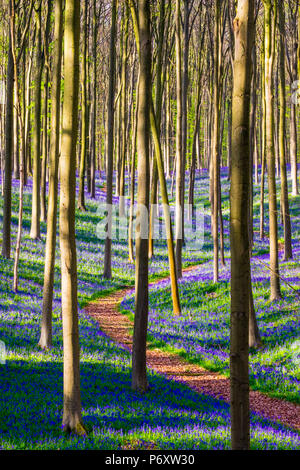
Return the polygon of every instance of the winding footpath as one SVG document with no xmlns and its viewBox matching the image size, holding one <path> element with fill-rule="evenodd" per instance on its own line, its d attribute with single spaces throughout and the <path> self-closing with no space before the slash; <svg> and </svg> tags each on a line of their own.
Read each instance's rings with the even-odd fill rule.
<svg viewBox="0 0 300 470">
<path fill-rule="evenodd" d="M 224 401 L 230 404 L 230 380 L 221 374 L 209 371 L 197 365 L 188 363 L 188 362 L 176 355 L 156 349 L 148 348 L 147 355 L 147 367 L 163 375 L 168 379 L 172 379 L 185 384 L 198 393 L 205 394 Z M 129 287 L 118 291 L 88 305 L 85 310 L 89 315 L 97 321 L 101 330 L 114 341 L 131 352 L 132 348 L 132 322 L 123 314 L 119 310 L 119 306 L 125 296 L 135 289 Z M 295 430 L 300 431 L 300 405 L 295 404 L 282 400 L 270 397 L 258 391 L 250 391 L 250 407 L 252 411 L 267 419 L 279 422 Z M 185 274 L 199 267 L 198 265 L 184 270 Z M 162 281 L 161 279 L 149 285 L 150 287 Z"/>
</svg>

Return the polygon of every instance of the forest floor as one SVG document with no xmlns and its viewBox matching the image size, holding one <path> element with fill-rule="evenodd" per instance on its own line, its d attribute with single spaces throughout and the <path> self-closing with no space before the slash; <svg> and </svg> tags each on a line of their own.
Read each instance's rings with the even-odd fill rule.
<svg viewBox="0 0 300 470">
<path fill-rule="evenodd" d="M 215 389 L 228 382 L 229 309 L 230 304 L 229 221 L 229 185 L 226 168 L 222 172 L 222 205 L 224 217 L 226 267 L 221 269 L 219 284 L 213 284 L 211 267 L 212 249 L 210 230 L 209 180 L 206 172 L 197 173 L 195 188 L 196 202 L 203 205 L 205 217 L 205 236 L 203 248 L 195 251 L 183 250 L 183 267 L 195 266 L 179 282 L 182 315 L 173 318 L 169 281 L 169 265 L 165 241 L 157 240 L 154 257 L 149 262 L 149 354 L 161 369 L 156 373 L 154 365 L 148 369 L 149 392 L 145 394 L 134 392 L 131 387 L 131 367 L 130 338 L 121 338 L 128 328 L 133 328 L 135 266 L 128 261 L 128 237 L 115 240 L 112 247 L 112 280 L 103 278 L 104 240 L 98 235 L 98 227 L 104 226 L 105 194 L 105 175 L 97 176 L 96 199 L 86 194 L 87 213 L 76 210 L 76 232 L 78 279 L 79 325 L 81 356 L 81 393 L 83 421 L 89 432 L 88 437 L 66 436 L 61 431 L 63 404 L 63 356 L 59 241 L 57 237 L 53 310 L 53 348 L 42 352 L 38 346 L 40 331 L 47 224 L 41 223 L 41 239 L 30 239 L 32 180 L 28 180 L 24 193 L 24 211 L 22 245 L 19 267 L 19 291 L 13 292 L 13 252 L 10 261 L 0 257 L 0 340 L 6 347 L 5 363 L 0 365 L 0 449 L 100 449 L 221 450 L 230 448 L 230 408 L 223 388 L 216 399 L 205 390 L 213 381 Z M 261 242 L 255 232 L 253 267 L 254 298 L 264 349 L 250 354 L 250 383 L 253 390 L 266 393 L 273 398 L 286 400 L 290 406 L 299 405 L 299 367 L 297 363 L 297 345 L 299 341 L 299 301 L 294 292 L 283 284 L 283 299 L 273 304 L 269 302 L 268 270 L 262 263 L 268 263 L 268 238 Z M 287 425 L 251 411 L 251 450 L 283 450 L 300 449 L 300 429 L 291 428 L 292 416 Z M 281 274 L 295 289 L 299 288 L 300 235 L 299 198 L 291 198 L 291 209 L 293 225 L 294 260 L 286 263 L 281 260 Z M 112 315 L 103 317 L 103 322 L 117 322 L 114 332 L 104 333 L 97 320 L 86 312 L 99 304 Z M 18 223 L 19 181 L 13 180 L 12 205 L 12 247 L 15 247 Z M 255 185 L 254 221 L 257 231 L 259 214 L 259 186 Z M 3 217 L 3 198 L 0 197 L 0 225 Z M 195 391 L 201 377 L 201 393 Z M 120 330 L 120 318 L 127 324 Z M 165 351 L 169 362 L 162 362 Z M 118 198 L 114 197 L 114 204 L 118 205 Z M 269 225 L 266 216 L 266 234 Z M 114 334 L 119 337 L 113 342 Z"/>
<path fill-rule="evenodd" d="M 163 375 L 168 379 L 178 381 L 190 387 L 198 393 L 205 394 L 224 401 L 230 404 L 230 379 L 222 374 L 205 369 L 196 364 L 192 364 L 175 354 L 158 348 L 151 344 L 151 339 L 147 346 L 147 367 Z M 125 314 L 120 311 L 120 305 L 125 296 L 132 292 L 132 288 L 120 290 L 89 304 L 85 309 L 88 314 L 98 322 L 100 329 L 119 345 L 124 347 L 132 352 L 132 331 L 133 327 L 132 322 Z M 258 414 L 264 418 L 280 422 L 285 425 L 294 429 L 300 430 L 300 405 L 268 396 L 258 391 L 250 390 L 250 407 L 253 412 Z M 196 266 L 182 270 L 186 273 L 198 268 Z M 158 284 L 161 280 L 151 284 L 153 285 Z"/>
</svg>

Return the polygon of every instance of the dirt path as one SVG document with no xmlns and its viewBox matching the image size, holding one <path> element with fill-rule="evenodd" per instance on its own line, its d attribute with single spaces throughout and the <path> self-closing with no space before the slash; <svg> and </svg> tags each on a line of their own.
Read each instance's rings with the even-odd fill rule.
<svg viewBox="0 0 300 470">
<path fill-rule="evenodd" d="M 199 393 L 206 394 L 230 403 L 230 383 L 229 379 L 217 373 L 208 371 L 197 365 L 191 364 L 174 354 L 167 353 L 157 349 L 149 349 L 147 353 L 147 363 L 148 367 L 157 372 L 163 374 L 170 379 L 175 379 L 187 385 Z M 132 338 L 130 331 L 133 325 L 127 317 L 119 312 L 118 307 L 125 295 L 132 291 L 132 288 L 127 288 L 111 294 L 95 303 L 89 304 L 85 310 L 92 317 L 97 320 L 102 331 L 108 335 L 114 341 L 125 346 L 130 352 L 132 347 Z M 258 413 L 264 417 L 281 423 L 300 431 L 300 406 L 283 400 L 272 398 L 258 391 L 250 391 L 250 404 L 251 410 Z"/>
</svg>

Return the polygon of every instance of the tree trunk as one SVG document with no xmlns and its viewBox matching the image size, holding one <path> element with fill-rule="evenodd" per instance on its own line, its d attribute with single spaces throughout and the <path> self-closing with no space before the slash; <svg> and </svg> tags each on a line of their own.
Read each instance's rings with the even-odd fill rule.
<svg viewBox="0 0 300 470">
<path fill-rule="evenodd" d="M 139 47 L 140 69 L 138 95 L 138 117 L 137 140 L 138 162 L 138 194 L 137 199 L 139 224 L 137 222 L 136 245 L 135 315 L 134 324 L 132 358 L 132 389 L 144 392 L 148 389 L 148 384 L 146 370 L 146 346 L 148 315 L 148 227 L 149 218 L 148 216 L 149 206 L 149 155 L 150 125 L 151 81 L 151 49 L 150 26 L 150 4 L 149 0 L 138 0 L 138 18 L 139 36 L 140 40 Z"/>
<path fill-rule="evenodd" d="M 131 161 L 131 167 L 130 190 L 130 202 L 129 225 L 128 232 L 129 252 L 129 261 L 133 263 L 134 261 L 133 235 L 133 229 L 134 207 L 135 185 L 136 161 L 136 150 L 137 130 L 138 108 L 138 92 L 136 95 L 137 97 L 135 113 L 133 115 L 133 123 L 132 138 Z M 139 77 L 137 82 L 138 84 Z"/>
<path fill-rule="evenodd" d="M 43 66 L 42 61 L 42 43 L 41 20 L 41 4 L 36 13 L 36 37 L 37 39 L 35 57 L 35 76 L 34 99 L 34 120 L 33 143 L 33 178 L 32 201 L 32 211 L 30 237 L 33 239 L 40 239 L 40 200 L 41 164 L 40 155 L 41 157 L 41 148 L 40 144 L 41 140 L 41 88 L 42 70 Z"/>
<path fill-rule="evenodd" d="M 52 344 L 52 309 L 55 259 L 56 239 L 57 211 L 58 183 L 59 148 L 60 122 L 60 96 L 61 74 L 62 50 L 63 26 L 63 21 L 62 0 L 55 0 L 55 9 L 54 14 L 55 20 L 53 60 L 52 85 L 52 94 L 51 99 L 52 103 L 51 112 L 51 125 L 49 165 L 49 191 L 48 212 L 47 231 L 44 274 L 43 299 L 41 327 L 41 333 L 39 341 L 39 346 L 43 349 L 49 349 Z"/>
<path fill-rule="evenodd" d="M 108 214 L 107 220 L 104 259 L 104 272 L 103 274 L 106 279 L 110 279 L 112 274 L 111 271 L 111 244 L 112 212 L 111 213 L 112 205 L 113 179 L 113 167 L 114 145 L 114 104 L 115 82 L 115 51 L 116 29 L 116 0 L 112 0 L 112 4 L 110 42 L 109 83 L 107 111 L 107 123 L 106 146 L 107 162 L 106 169 L 106 202 Z"/>
<path fill-rule="evenodd" d="M 121 126 L 122 140 L 121 144 L 120 165 L 119 202 L 119 216 L 124 218 L 125 212 L 125 170 L 126 166 L 127 144 L 127 136 L 126 136 L 128 113 L 127 112 L 127 81 L 128 43 L 128 28 L 129 16 L 128 5 L 125 5 L 125 10 L 124 14 L 125 18 L 124 25 L 124 36 L 123 41 L 122 60 L 121 83 L 121 94 L 120 98 L 121 110 Z"/>
<path fill-rule="evenodd" d="M 292 195 L 296 197 L 299 193 L 297 174 L 298 173 L 297 166 L 297 125 L 296 110 L 296 106 L 292 101 L 291 103 L 290 126 L 290 156 L 291 166 L 292 188 Z"/>
<path fill-rule="evenodd" d="M 284 257 L 285 261 L 292 259 L 291 226 L 290 213 L 289 209 L 288 188 L 286 165 L 285 140 L 286 136 L 286 103 L 285 86 L 286 82 L 285 77 L 285 36 L 284 32 L 285 18 L 285 12 L 282 3 L 278 1 L 279 15 L 280 50 L 280 89 L 279 93 L 280 105 L 279 136 L 280 173 L 281 183 L 281 208 L 284 230 Z"/>
<path fill-rule="evenodd" d="M 265 27 L 264 25 L 263 32 L 261 67 L 262 70 L 261 75 L 262 84 L 261 82 L 262 92 L 262 103 L 261 108 L 262 108 L 261 131 L 261 175 L 260 198 L 260 239 L 263 240 L 265 236 L 264 223 L 264 202 L 265 180 L 266 154 L 266 110 L 265 87 Z"/>
<path fill-rule="evenodd" d="M 94 59 L 93 68 L 93 101 L 92 105 L 91 126 L 92 131 L 91 136 L 91 197 L 95 199 L 95 188 L 96 166 L 96 140 L 97 118 L 97 45 L 98 23 L 98 17 L 96 12 L 97 8 L 96 0 L 94 0 L 93 5 L 93 55 Z"/>
<path fill-rule="evenodd" d="M 219 52 L 220 18 L 220 6 L 219 2 L 215 2 L 215 21 L 214 44 L 214 97 L 213 101 L 214 123 L 213 131 L 212 154 L 212 187 L 213 191 L 212 198 L 212 217 L 213 239 L 213 278 L 214 282 L 218 282 L 219 276 L 219 241 L 218 237 L 219 227 L 218 219 L 219 213 L 219 155 L 219 142 L 220 120 L 219 109 L 220 111 L 219 100 L 220 94 L 219 87 Z"/>
<path fill-rule="evenodd" d="M 78 324 L 77 289 L 77 268 L 75 234 L 75 199 L 76 177 L 76 151 L 78 120 L 79 58 L 80 16 L 80 0 L 66 0 L 65 9 L 64 67 L 64 75 L 69 79 L 65 81 L 64 90 L 61 155 L 60 168 L 60 245 L 61 255 L 62 289 L 61 295 L 62 301 L 64 372 L 64 390 L 63 419 L 62 424 L 65 432 L 73 432 L 80 435 L 87 434 L 82 424 L 80 388 L 80 377 L 79 358 L 80 354 Z"/>
<path fill-rule="evenodd" d="M 48 9 L 47 14 L 46 27 L 44 33 L 44 61 L 45 65 L 44 92 L 44 120 L 43 139 L 43 143 L 41 179 L 41 221 L 45 222 L 47 218 L 46 195 L 47 166 L 48 162 L 48 109 L 49 87 L 49 69 L 50 71 L 48 44 L 50 27 L 51 23 L 52 7 L 52 0 L 48 1 Z"/>
<path fill-rule="evenodd" d="M 13 135 L 14 141 L 13 162 L 13 178 L 15 179 L 19 179 L 20 174 L 19 173 L 19 150 L 20 152 L 19 145 L 19 132 L 18 117 L 16 112 L 14 112 L 14 126 Z M 16 103 L 17 99 L 16 94 L 16 87 L 14 87 L 14 105 L 16 109 Z"/>
<path fill-rule="evenodd" d="M 4 179 L 4 196 L 3 221 L 2 256 L 7 259 L 10 259 L 11 241 L 11 213 L 12 169 L 13 141 L 13 102 L 14 80 L 14 65 L 12 47 L 12 41 L 11 34 L 9 34 L 9 43 L 7 65 L 6 96 L 5 140 L 5 151 L 4 158 L 5 162 Z"/>
<path fill-rule="evenodd" d="M 81 84 L 82 88 L 82 108 L 81 131 L 81 153 L 79 175 L 79 182 L 78 205 L 78 209 L 82 211 L 86 211 L 85 202 L 84 184 L 85 178 L 85 173 L 87 154 L 88 123 L 87 89 L 87 21 L 87 0 L 83 0 L 83 41 L 82 64 Z"/>
<path fill-rule="evenodd" d="M 183 214 L 184 206 L 183 208 L 184 192 L 184 170 L 183 165 L 184 161 L 182 149 L 182 88 L 181 43 L 181 32 L 180 34 L 181 27 L 180 0 L 176 0 L 176 13 L 175 18 L 176 24 L 175 28 L 176 32 L 176 95 L 177 107 L 176 130 L 176 214 L 175 218 L 176 222 L 175 226 L 176 254 L 176 265 L 177 277 L 178 279 L 182 277 L 182 257 L 183 235 L 182 231 L 183 225 Z"/>
<path fill-rule="evenodd" d="M 266 104 L 266 152 L 268 171 L 269 212 L 269 229 L 270 251 L 270 301 L 281 298 L 279 276 L 278 247 L 277 205 L 276 192 L 275 164 L 274 133 L 273 135 L 274 125 L 273 68 L 274 58 L 275 26 L 276 16 L 276 0 L 274 0 L 273 8 L 275 8 L 272 16 L 272 0 L 264 0 L 265 16 L 265 82 Z"/>
<path fill-rule="evenodd" d="M 249 173 L 250 151 L 249 147 L 250 139 L 250 121 L 251 56 L 254 29 L 253 20 L 254 7 L 253 0 L 238 0 L 237 16 L 234 21 L 235 45 L 234 71 L 232 129 L 231 191 L 230 195 L 231 211 L 230 221 L 231 255 L 231 325 L 230 358 L 231 404 L 231 449 L 236 450 L 249 450 L 250 446 L 249 388 L 249 311 L 251 282 L 249 244 Z"/>
<path fill-rule="evenodd" d="M 15 32 L 15 7 L 14 2 L 10 1 L 10 29 L 11 47 L 13 59 L 14 79 L 16 90 L 16 111 L 19 121 L 19 126 L 21 133 L 21 146 L 20 153 L 23 157 L 24 135 L 24 129 L 22 120 L 22 116 L 20 102 L 19 89 L 18 76 L 19 78 L 17 60 L 16 55 Z M 23 161 L 21 158 L 20 165 L 19 207 L 18 220 L 18 228 L 16 242 L 14 265 L 13 280 L 13 291 L 17 293 L 18 287 L 18 268 L 21 245 L 22 230 L 23 212 L 23 196 L 24 180 Z"/>
<path fill-rule="evenodd" d="M 160 0 L 159 29 L 159 39 L 157 48 L 156 67 L 156 101 L 155 114 L 157 126 L 157 129 L 160 130 L 161 121 L 162 99 L 162 92 L 163 88 L 162 79 L 162 58 L 164 39 L 165 8 L 165 0 Z M 152 181 L 151 188 L 150 213 L 149 224 L 149 259 L 151 259 L 153 255 L 153 246 L 154 242 L 153 237 L 153 226 L 154 216 L 153 209 L 157 202 L 158 171 L 156 158 L 154 158 L 153 163 Z"/>
</svg>

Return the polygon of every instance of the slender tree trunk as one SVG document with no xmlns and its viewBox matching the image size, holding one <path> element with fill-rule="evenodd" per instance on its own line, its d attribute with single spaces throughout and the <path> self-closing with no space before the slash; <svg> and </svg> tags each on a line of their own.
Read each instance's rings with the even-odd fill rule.
<svg viewBox="0 0 300 470">
<path fill-rule="evenodd" d="M 62 0 L 55 0 L 55 9 L 54 14 L 55 20 L 53 60 L 52 85 L 52 94 L 51 99 L 52 103 L 51 112 L 50 158 L 49 175 L 49 198 L 46 245 L 44 273 L 43 300 L 41 326 L 41 333 L 39 341 L 39 346 L 43 349 L 49 349 L 52 344 L 52 307 L 53 295 L 56 240 L 57 210 L 58 186 L 59 143 L 60 123 L 60 107 L 61 103 L 60 96 L 61 74 L 62 50 L 63 26 L 63 17 Z"/>
<path fill-rule="evenodd" d="M 9 16 L 10 32 L 10 38 L 11 50 L 13 62 L 13 70 L 16 94 L 15 95 L 16 100 L 15 105 L 16 105 L 15 110 L 19 119 L 20 128 L 21 132 L 21 153 L 22 151 L 22 146 L 24 142 L 23 135 L 24 137 L 23 130 L 22 116 L 21 112 L 19 91 L 18 72 L 18 68 L 16 55 L 15 24 L 15 5 L 13 0 L 11 0 L 9 6 L 10 18 Z M 20 169 L 20 179 L 19 202 L 18 227 L 16 244 L 15 251 L 14 265 L 13 278 L 13 291 L 16 292 L 18 291 L 18 268 L 21 244 L 22 229 L 23 211 L 23 196 L 24 176 L 22 164 L 21 160 Z"/>
<path fill-rule="evenodd" d="M 61 255 L 62 289 L 63 344 L 64 358 L 64 379 L 63 428 L 65 432 L 73 432 L 80 435 L 87 434 L 82 424 L 80 388 L 80 370 L 79 363 L 80 351 L 79 344 L 77 294 L 77 268 L 75 234 L 75 199 L 76 177 L 76 150 L 78 119 L 79 64 L 80 12 L 80 0 L 66 0 L 65 9 L 64 67 L 64 75 L 69 78 L 65 81 L 62 126 L 62 137 L 60 171 L 60 245 Z"/>
<path fill-rule="evenodd" d="M 14 65 L 12 47 L 12 41 L 11 34 L 9 34 L 9 41 L 7 65 L 6 96 L 5 139 L 5 149 L 4 158 L 5 162 L 4 179 L 4 196 L 3 221 L 2 257 L 9 259 L 10 258 L 11 244 L 11 208 L 12 174 L 13 135 L 13 101 L 14 79 Z"/>
<path fill-rule="evenodd" d="M 24 176 L 25 184 L 27 181 L 27 173 L 30 173 L 29 169 L 30 165 L 31 156 L 30 155 L 29 134 L 30 122 L 30 84 L 32 65 L 33 60 L 32 59 L 32 54 L 33 53 L 29 52 L 28 67 L 26 79 L 26 83 L 25 110 L 24 124 L 25 140 L 25 146 L 24 150 L 25 154 L 24 165 Z"/>
<path fill-rule="evenodd" d="M 13 133 L 14 141 L 13 162 L 13 178 L 15 179 L 19 179 L 19 129 L 17 112 L 14 112 L 14 128 Z M 16 109 L 16 103 L 17 99 L 16 94 L 16 87 L 14 87 L 14 106 Z"/>
<path fill-rule="evenodd" d="M 93 66 L 93 96 L 91 124 L 92 131 L 91 144 L 91 197 L 95 199 L 95 187 L 96 165 L 96 140 L 97 118 L 97 38 L 98 30 L 97 4 L 96 0 L 94 0 L 93 5 L 93 55 L 94 59 Z"/>
<path fill-rule="evenodd" d="M 251 280 L 249 246 L 249 168 L 250 156 L 249 151 L 250 135 L 250 121 L 251 55 L 254 29 L 253 20 L 254 7 L 253 0 L 238 0 L 237 13 L 234 23 L 235 43 L 234 72 L 232 142 L 231 187 L 230 201 L 231 205 L 231 228 L 230 232 L 231 242 L 231 327 L 230 360 L 231 402 L 231 446 L 233 450 L 248 450 L 250 446 L 249 388 L 249 312 Z"/>
<path fill-rule="evenodd" d="M 261 175 L 260 198 L 260 238 L 262 241 L 265 237 L 265 226 L 264 228 L 265 220 L 264 214 L 265 212 L 264 202 L 265 182 L 266 156 L 266 104 L 265 81 L 265 23 L 264 26 L 263 32 L 262 51 L 262 62 L 261 66 L 262 70 L 262 85 L 262 108 L 261 131 Z"/>
<path fill-rule="evenodd" d="M 257 56 L 256 45 L 254 44 L 252 52 L 252 72 L 251 95 L 251 102 L 250 125 L 250 169 L 249 173 L 250 189 L 250 194 L 249 217 L 249 228 L 250 246 L 252 251 L 254 233 L 253 232 L 253 166 L 254 162 L 255 140 L 255 136 L 256 128 L 255 130 L 256 114 L 257 103 L 256 88 L 256 82 Z"/>
<path fill-rule="evenodd" d="M 138 161 L 138 211 L 139 223 L 137 224 L 136 243 L 136 248 L 135 313 L 133 339 L 132 362 L 132 388 L 143 392 L 147 390 L 148 384 L 146 370 L 146 346 L 148 315 L 148 230 L 149 217 L 148 215 L 149 207 L 149 155 L 150 125 L 151 81 L 151 49 L 150 26 L 150 4 L 149 0 L 138 0 L 138 22 L 140 43 L 139 45 L 140 69 L 138 95 L 139 97 L 137 139 Z"/>
<path fill-rule="evenodd" d="M 212 182 L 213 196 L 212 200 L 213 240 L 214 251 L 213 262 L 213 276 L 214 282 L 218 282 L 219 276 L 219 241 L 218 237 L 219 225 L 218 221 L 219 209 L 219 139 L 220 121 L 219 108 L 220 110 L 219 101 L 219 41 L 220 29 L 220 6 L 219 2 L 215 2 L 215 12 L 214 55 L 214 125 L 213 132 L 212 155 Z"/>
<path fill-rule="evenodd" d="M 297 174 L 298 173 L 297 168 L 297 123 L 296 110 L 296 106 L 292 101 L 291 103 L 290 126 L 290 157 L 291 165 L 292 187 L 292 195 L 296 197 L 299 193 Z"/>
<path fill-rule="evenodd" d="M 230 94 L 228 101 L 228 131 L 227 150 L 227 155 L 228 175 L 228 180 L 230 180 L 231 166 L 232 143 L 232 91 L 231 89 Z"/>
<path fill-rule="evenodd" d="M 159 35 L 158 50 L 156 60 L 156 102 L 155 113 L 158 131 L 160 128 L 161 122 L 162 100 L 162 92 L 163 88 L 162 79 L 162 59 L 164 39 L 165 13 L 165 0 L 160 0 L 159 31 Z M 149 224 L 149 259 L 151 259 L 153 255 L 153 246 L 154 242 L 153 237 L 153 228 L 154 214 L 153 209 L 157 202 L 158 171 L 156 158 L 154 158 L 153 163 L 152 181 L 151 188 L 150 213 Z"/>
<path fill-rule="evenodd" d="M 40 239 L 40 205 L 41 201 L 40 194 L 41 172 L 41 144 L 40 146 L 41 138 L 41 84 L 43 63 L 42 62 L 42 43 L 41 20 L 41 4 L 36 13 L 36 37 L 37 39 L 35 57 L 35 76 L 34 99 L 34 121 L 33 144 L 33 178 L 32 201 L 32 207 L 31 224 L 30 237 L 33 239 Z"/>
<path fill-rule="evenodd" d="M 41 179 L 41 221 L 45 222 L 47 218 L 46 193 L 47 164 L 48 154 L 48 79 L 49 73 L 46 67 L 45 73 L 44 94 L 44 108 L 43 125 L 44 129 L 43 130 L 42 152 Z"/>
<path fill-rule="evenodd" d="M 177 107 L 176 130 L 176 218 L 175 216 L 176 223 L 175 228 L 176 252 L 176 263 L 177 277 L 178 279 L 182 277 L 182 256 L 183 236 L 182 229 L 183 225 L 182 221 L 183 217 L 183 211 L 184 187 L 183 183 L 184 173 L 183 165 L 184 161 L 182 149 L 182 82 L 181 37 L 181 23 L 180 0 L 176 0 L 176 11 L 175 18 L 176 24 L 175 28 L 176 34 L 176 93 Z"/>
<path fill-rule="evenodd" d="M 43 146 L 42 157 L 41 182 L 41 221 L 45 222 L 47 218 L 46 193 L 47 168 L 48 158 L 48 117 L 49 83 L 49 71 L 50 67 L 48 53 L 48 41 L 50 29 L 51 21 L 52 9 L 52 0 L 48 1 L 48 9 L 47 14 L 46 27 L 44 33 L 44 47 L 43 45 L 44 53 L 45 72 L 44 85 L 44 120 L 43 139 L 42 148 Z"/>
<path fill-rule="evenodd" d="M 87 160 L 87 149 L 88 127 L 88 116 L 87 93 L 87 56 L 88 52 L 87 45 L 87 0 L 83 0 L 83 35 L 83 42 L 82 65 L 81 83 L 82 89 L 82 108 L 81 131 L 81 153 L 79 175 L 79 182 L 78 205 L 78 209 L 82 211 L 86 211 L 85 202 L 84 186 L 85 176 L 85 172 Z"/>
<path fill-rule="evenodd" d="M 170 137 L 170 121 L 171 117 L 170 102 L 170 78 L 169 67 L 167 71 L 166 90 L 166 94 L 165 98 L 166 104 L 166 138 L 165 136 L 166 142 L 166 179 L 170 179 L 171 178 L 170 171 L 170 155 L 171 151 L 170 146 L 171 148 Z"/>
<path fill-rule="evenodd" d="M 274 4 L 272 9 L 272 0 L 264 0 L 265 14 L 265 81 L 266 103 L 266 152 L 268 171 L 269 212 L 269 229 L 270 251 L 270 300 L 274 300 L 281 297 L 280 289 L 279 274 L 278 249 L 278 234 L 277 217 L 278 213 L 277 208 L 276 189 L 275 166 L 274 133 L 273 135 L 274 125 L 274 107 L 273 84 L 274 43 L 275 39 L 276 3 L 277 0 L 274 0 Z M 272 15 L 272 11 L 275 8 Z"/>
<path fill-rule="evenodd" d="M 106 153 L 107 153 L 106 180 L 106 201 L 108 214 L 107 221 L 104 260 L 104 277 L 110 279 L 112 274 L 111 271 L 111 245 L 112 211 L 111 213 L 112 205 L 113 179 L 113 166 L 114 144 L 114 104 L 115 82 L 115 64 L 116 60 L 115 55 L 116 25 L 116 7 L 117 1 L 113 0 L 112 4 L 110 42 L 109 89 L 108 93 L 107 116 Z"/>
<path fill-rule="evenodd" d="M 285 14 L 284 7 L 280 1 L 278 2 L 279 14 L 280 52 L 280 89 L 279 93 L 280 105 L 279 136 L 280 173 L 281 183 L 281 207 L 284 230 L 284 259 L 287 260 L 292 259 L 291 226 L 290 213 L 289 209 L 288 188 L 286 165 L 285 138 L 286 138 L 286 103 L 285 86 L 286 82 L 285 77 L 285 36 L 284 32 L 285 18 Z"/>
<path fill-rule="evenodd" d="M 130 202 L 129 225 L 128 233 L 129 249 L 129 260 L 132 264 L 134 262 L 134 258 L 133 235 L 133 229 L 134 207 L 135 185 L 136 161 L 136 150 L 137 130 L 138 108 L 138 92 L 137 94 L 136 109 L 133 118 L 132 142 L 131 157 L 131 168 L 130 191 Z M 139 82 L 139 77 L 137 82 Z M 138 85 L 137 88 L 138 91 Z"/>
<path fill-rule="evenodd" d="M 155 153 L 157 161 L 157 166 L 160 184 L 166 230 L 168 253 L 170 270 L 170 274 L 172 297 L 174 314 L 180 314 L 180 302 L 178 290 L 175 262 L 175 258 L 171 217 L 164 171 L 162 154 L 159 135 L 154 110 L 153 102 L 150 94 L 150 99 L 151 103 L 150 108 L 150 121 L 151 129 L 154 141 Z M 132 1 L 128 0 L 131 10 L 135 34 L 138 51 L 140 53 L 139 43 L 140 45 L 138 22 L 136 10 Z"/>
<path fill-rule="evenodd" d="M 189 54 L 190 32 L 190 17 L 191 9 L 190 5 L 191 1 L 189 0 L 184 0 L 183 37 L 183 62 L 182 85 L 182 172 L 181 176 L 182 180 L 181 200 L 182 212 L 182 244 L 184 244 L 184 211 L 185 189 L 185 173 L 187 156 L 188 142 L 187 143 L 188 135 L 188 124 L 187 120 L 188 108 L 188 101 L 189 79 Z"/>
<path fill-rule="evenodd" d="M 127 138 L 126 134 L 128 113 L 127 110 L 127 76 L 128 48 L 128 38 L 129 30 L 128 32 L 129 15 L 128 6 L 126 3 L 125 7 L 124 36 L 123 43 L 122 60 L 121 83 L 121 130 L 122 136 L 120 162 L 120 167 L 119 206 L 119 216 L 122 217 L 125 215 L 125 170 L 126 166 L 127 144 Z"/>
</svg>

